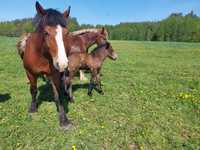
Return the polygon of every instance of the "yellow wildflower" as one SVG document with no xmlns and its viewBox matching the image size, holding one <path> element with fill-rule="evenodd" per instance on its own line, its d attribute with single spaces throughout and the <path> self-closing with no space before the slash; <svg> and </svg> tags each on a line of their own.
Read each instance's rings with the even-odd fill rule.
<svg viewBox="0 0 200 150">
<path fill-rule="evenodd" d="M 73 145 L 72 148 L 72 150 L 77 150 L 76 147 L 76 145 Z"/>
<path fill-rule="evenodd" d="M 101 128 L 104 129 L 106 127 L 102 125 Z"/>
</svg>

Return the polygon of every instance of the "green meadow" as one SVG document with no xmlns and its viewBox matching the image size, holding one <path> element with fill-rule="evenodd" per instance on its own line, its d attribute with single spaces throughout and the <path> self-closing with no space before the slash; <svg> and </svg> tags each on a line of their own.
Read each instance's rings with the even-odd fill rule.
<svg viewBox="0 0 200 150">
<path fill-rule="evenodd" d="M 21 59 L 17 54 L 16 45 L 17 38 L 0 37 L 0 150 L 11 149 L 26 149 L 30 150 L 41 149 L 66 150 L 74 149 L 93 150 L 97 149 L 104 150 L 115 150 L 119 149 L 123 150 L 136 148 L 142 150 L 155 150 L 176 149 L 195 150 L 200 149 L 200 43 L 151 42 L 119 41 L 111 41 L 114 49 L 116 50 L 119 56 L 118 60 L 114 61 L 107 59 L 104 64 L 102 71 L 102 82 L 105 95 L 100 95 L 95 91 L 92 98 L 87 96 L 87 81 L 82 82 L 76 77 L 73 84 L 74 94 L 76 99 L 74 104 L 69 104 L 69 111 L 67 114 L 74 126 L 69 130 L 64 130 L 59 127 L 58 115 L 52 94 L 51 87 L 39 78 L 38 92 L 38 99 L 40 103 L 37 114 L 28 114 L 28 108 L 31 101 L 31 97 L 29 91 L 29 87 Z"/>
</svg>

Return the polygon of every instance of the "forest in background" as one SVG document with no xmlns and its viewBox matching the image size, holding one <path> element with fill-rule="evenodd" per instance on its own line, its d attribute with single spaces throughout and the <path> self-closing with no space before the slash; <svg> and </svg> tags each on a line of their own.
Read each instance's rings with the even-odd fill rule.
<svg viewBox="0 0 200 150">
<path fill-rule="evenodd" d="M 109 33 L 109 38 L 112 40 L 123 40 L 146 41 L 166 41 L 189 42 L 200 42 L 200 17 L 195 14 L 192 10 L 191 12 L 185 15 L 181 13 L 173 13 L 166 18 L 160 21 L 144 22 L 132 22 L 122 23 L 115 25 L 96 25 L 96 26 L 88 24 L 79 24 L 76 18 L 70 18 L 68 25 L 69 30 L 72 31 L 78 30 L 84 28 L 99 28 L 105 26 Z M 23 32 L 33 32 L 34 28 L 32 24 L 32 18 L 27 18 L 25 19 L 19 19 L 12 21 L 0 22 L 0 36 L 5 36 L 16 37 L 20 36 Z"/>
</svg>

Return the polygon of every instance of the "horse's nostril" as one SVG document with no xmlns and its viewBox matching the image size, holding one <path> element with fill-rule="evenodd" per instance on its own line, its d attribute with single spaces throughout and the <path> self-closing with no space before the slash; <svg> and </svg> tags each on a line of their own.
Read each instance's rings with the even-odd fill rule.
<svg viewBox="0 0 200 150">
<path fill-rule="evenodd" d="M 59 63 L 57 61 L 56 66 L 59 67 Z"/>
<path fill-rule="evenodd" d="M 59 68 L 59 63 L 57 61 L 56 65 L 56 69 L 57 67 L 59 70 L 60 66 Z"/>
</svg>

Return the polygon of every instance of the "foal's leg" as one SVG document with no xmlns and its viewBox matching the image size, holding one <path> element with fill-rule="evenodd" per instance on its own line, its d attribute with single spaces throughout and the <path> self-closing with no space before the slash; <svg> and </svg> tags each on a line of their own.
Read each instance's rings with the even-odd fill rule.
<svg viewBox="0 0 200 150">
<path fill-rule="evenodd" d="M 96 85 L 97 83 L 96 89 L 99 93 L 103 95 L 104 93 L 102 87 L 100 76 L 100 72 L 99 71 L 96 77 Z"/>
<path fill-rule="evenodd" d="M 95 87 L 95 83 L 97 74 L 97 70 L 93 69 L 91 69 L 91 77 L 89 86 L 88 91 L 88 95 L 91 96 L 92 96 L 92 92 Z"/>
<path fill-rule="evenodd" d="M 71 72 L 68 71 L 66 75 L 65 76 L 65 91 L 69 99 L 69 101 L 73 103 L 74 102 L 74 98 L 72 92 L 72 84 L 73 74 L 75 73 Z"/>
<path fill-rule="evenodd" d="M 27 71 L 27 76 L 30 82 L 30 91 L 32 98 L 31 107 L 30 105 L 29 112 L 32 113 L 33 113 L 37 111 L 37 104 L 36 100 L 37 92 L 37 76 L 32 74 L 28 72 Z"/>
<path fill-rule="evenodd" d="M 78 71 L 80 72 L 80 80 L 82 81 L 86 81 L 87 79 L 85 76 L 85 75 L 83 71 L 83 70 Z"/>
<path fill-rule="evenodd" d="M 49 79 L 51 79 L 52 89 L 53 87 L 54 97 L 56 102 L 58 106 L 59 116 L 60 126 L 65 127 L 67 127 L 68 128 L 70 124 L 69 120 L 68 119 L 65 114 L 64 105 L 64 98 L 63 94 L 65 93 L 62 93 L 62 88 L 60 75 L 58 72 L 57 74 L 52 76 L 53 77 Z"/>
</svg>

